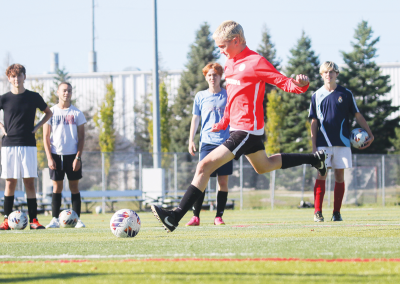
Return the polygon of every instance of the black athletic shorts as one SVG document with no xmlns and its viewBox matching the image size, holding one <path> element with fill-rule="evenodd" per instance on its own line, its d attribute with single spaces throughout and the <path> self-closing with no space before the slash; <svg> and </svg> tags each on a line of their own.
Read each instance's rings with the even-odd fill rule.
<svg viewBox="0 0 400 284">
<path fill-rule="evenodd" d="M 222 176 L 227 175 L 231 175 L 233 171 L 233 162 L 232 160 L 220 167 L 211 174 L 210 177 Z M 220 146 L 218 145 L 209 144 L 205 143 L 201 143 L 200 154 L 200 161 L 204 159 L 208 154 L 216 148 Z"/>
<path fill-rule="evenodd" d="M 56 164 L 56 170 L 49 169 L 51 181 L 52 180 L 56 181 L 60 181 L 64 180 L 65 173 L 67 176 L 68 180 L 78 180 L 82 178 L 82 163 L 80 169 L 77 171 L 73 171 L 73 163 L 75 159 L 76 155 L 77 154 L 69 155 L 61 155 L 53 154 L 52 152 L 52 156 Z"/>
<path fill-rule="evenodd" d="M 230 137 L 222 144 L 225 146 L 235 155 L 235 160 L 239 159 L 241 155 L 246 155 L 254 153 L 260 150 L 266 150 L 263 141 L 262 142 L 263 135 L 255 135 L 247 133 L 248 132 L 237 130 L 239 131 L 230 131 Z"/>
</svg>

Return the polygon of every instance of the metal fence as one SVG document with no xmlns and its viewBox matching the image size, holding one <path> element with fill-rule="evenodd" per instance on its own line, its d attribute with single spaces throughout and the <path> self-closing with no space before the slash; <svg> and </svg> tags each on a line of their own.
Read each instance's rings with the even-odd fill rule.
<svg viewBox="0 0 400 284">
<path fill-rule="evenodd" d="M 308 165 L 282 170 L 260 175 L 256 173 L 246 158 L 242 157 L 239 161 L 233 160 L 233 173 L 229 178 L 229 199 L 235 199 L 236 208 L 245 209 L 291 207 L 297 207 L 302 200 L 313 203 L 313 189 L 317 171 Z M 345 181 L 346 189 L 343 204 L 358 205 L 377 205 L 381 206 L 399 204 L 400 188 L 400 155 L 353 155 L 353 168 L 345 170 Z M 89 152 L 84 152 L 82 157 L 83 165 L 83 178 L 80 182 L 80 191 L 92 190 L 125 190 L 142 189 L 142 168 L 153 168 L 153 155 L 149 153 L 115 152 L 111 153 Z M 165 196 L 174 197 L 182 196 L 193 177 L 198 160 L 198 156 L 193 157 L 187 153 L 162 153 L 161 164 L 164 171 Z M 327 179 L 324 206 L 333 206 L 333 194 L 335 182 L 333 171 L 329 171 Z M 41 193 L 44 189 L 43 175 L 43 165 L 47 165 L 47 162 L 42 162 L 42 167 L 38 169 L 37 191 Z M 216 179 L 211 177 L 208 189 L 208 196 L 215 199 Z M 5 182 L 0 180 L 0 190 L 4 190 Z M 18 186 L 22 189 L 22 182 L 19 181 Z M 39 156 L 44 154 L 39 152 Z"/>
</svg>

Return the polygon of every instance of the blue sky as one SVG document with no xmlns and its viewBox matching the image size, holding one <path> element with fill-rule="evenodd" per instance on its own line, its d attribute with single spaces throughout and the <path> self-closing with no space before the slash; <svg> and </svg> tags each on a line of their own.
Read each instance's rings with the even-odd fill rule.
<svg viewBox="0 0 400 284">
<path fill-rule="evenodd" d="M 266 0 L 229 1 L 209 0 L 158 0 L 159 51 L 162 56 L 164 69 L 183 69 L 186 63 L 190 44 L 194 42 L 196 32 L 202 23 L 208 22 L 213 32 L 223 20 L 235 20 L 243 26 L 248 45 L 252 49 L 256 49 L 260 43 L 262 26 L 265 24 L 269 29 L 278 54 L 285 64 L 292 48 L 301 35 L 302 29 L 311 38 L 314 50 L 321 61 L 332 60 L 342 64 L 341 51 L 350 51 L 355 27 L 362 20 L 367 20 L 374 30 L 374 37 L 380 36 L 377 62 L 395 62 L 400 60 L 400 38 L 398 28 L 400 24 L 400 0 L 382 0 L 378 1 L 362 0 L 338 0 L 334 1 L 306 0 L 301 1 L 285 0 L 276 1 Z M 42 74 L 50 71 L 50 53 L 59 52 L 60 64 L 70 72 L 88 72 L 88 53 L 91 49 L 91 0 L 70 0 L 66 1 L 52 0 L 28 0 L 10 1 L 0 0 L 0 29 L 1 33 L 0 50 L 0 68 L 3 73 L 6 54 L 10 53 L 13 61 L 25 65 L 29 74 Z M 96 0 L 96 47 L 99 71 L 120 71 L 128 67 L 137 67 L 143 70 L 150 70 L 153 64 L 152 21 L 152 0 L 120 0 L 116 1 Z"/>
</svg>

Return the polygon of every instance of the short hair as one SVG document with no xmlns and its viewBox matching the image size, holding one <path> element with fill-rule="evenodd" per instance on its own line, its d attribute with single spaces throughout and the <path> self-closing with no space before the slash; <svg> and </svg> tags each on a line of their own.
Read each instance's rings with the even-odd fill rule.
<svg viewBox="0 0 400 284">
<path fill-rule="evenodd" d="M 244 31 L 241 25 L 238 23 L 234 21 L 228 20 L 230 21 L 224 21 L 216 30 L 213 35 L 213 40 L 219 39 L 229 41 L 236 37 L 238 38 L 240 43 L 242 44 L 246 44 L 246 40 L 244 35 Z"/>
<path fill-rule="evenodd" d="M 339 73 L 339 69 L 337 65 L 334 62 L 330 61 L 325 61 L 320 67 L 319 71 L 320 73 L 321 74 L 327 71 L 333 70 L 337 73 Z"/>
<path fill-rule="evenodd" d="M 72 88 L 72 85 L 70 83 L 66 82 L 61 82 L 58 86 L 58 88 L 59 90 L 60 86 L 64 84 L 67 85 Z"/>
<path fill-rule="evenodd" d="M 20 64 L 11 64 L 6 70 L 6 76 L 9 77 L 12 75 L 15 76 L 19 76 L 22 72 L 22 74 L 26 75 L 26 70 L 24 66 Z"/>
<path fill-rule="evenodd" d="M 222 66 L 218 63 L 208 63 L 202 70 L 204 76 L 206 76 L 211 69 L 213 69 L 218 75 L 222 76 L 223 72 L 223 70 Z"/>
</svg>

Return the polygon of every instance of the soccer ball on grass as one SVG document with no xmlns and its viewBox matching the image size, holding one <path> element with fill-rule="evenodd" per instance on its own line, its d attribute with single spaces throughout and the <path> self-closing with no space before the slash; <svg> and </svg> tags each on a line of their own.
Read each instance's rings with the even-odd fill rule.
<svg viewBox="0 0 400 284">
<path fill-rule="evenodd" d="M 121 238 L 134 237 L 137 235 L 141 227 L 141 223 L 140 219 L 138 215 L 135 211 L 128 209 L 121 209 L 116 212 L 112 217 L 110 222 L 110 226 L 112 233 L 116 236 Z"/>
<path fill-rule="evenodd" d="M 350 138 L 351 145 L 355 148 L 357 148 L 357 149 L 363 146 L 365 142 L 369 138 L 368 134 L 364 129 L 360 128 L 356 128 L 351 131 Z"/>
<path fill-rule="evenodd" d="M 12 212 L 8 217 L 8 224 L 11 230 L 22 230 L 26 228 L 28 224 L 28 218 L 27 214 L 19 210 Z"/>
<path fill-rule="evenodd" d="M 68 228 L 73 228 L 75 227 L 77 223 L 79 218 L 76 212 L 71 209 L 65 209 L 67 210 L 63 210 L 59 215 L 59 222 L 61 227 Z"/>
</svg>

